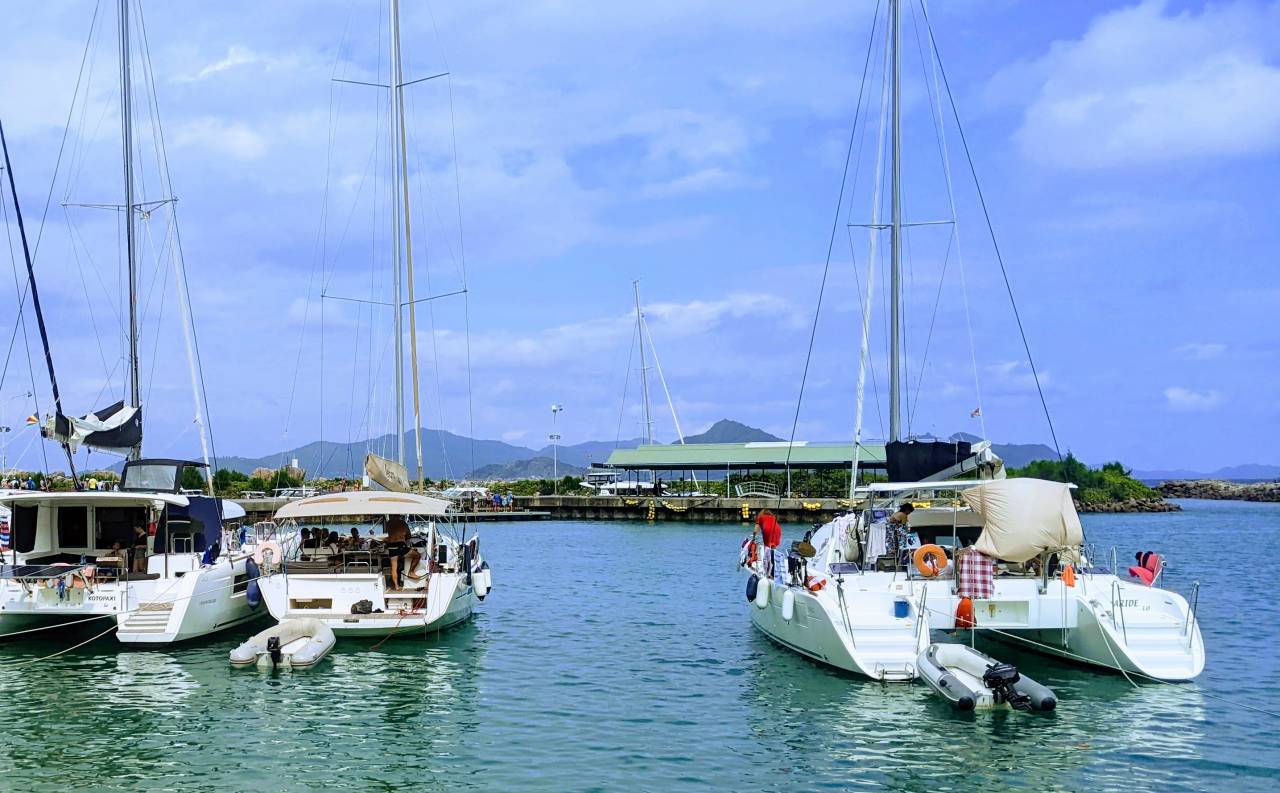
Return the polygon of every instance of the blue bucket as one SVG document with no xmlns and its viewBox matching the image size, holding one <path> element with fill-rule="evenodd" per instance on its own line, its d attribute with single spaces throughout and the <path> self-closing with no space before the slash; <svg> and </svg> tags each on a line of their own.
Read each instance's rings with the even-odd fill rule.
<svg viewBox="0 0 1280 793">
<path fill-rule="evenodd" d="M 901 597 L 894 600 L 894 616 L 897 618 L 906 618 L 909 616 L 910 610 L 909 602 L 904 598 Z"/>
</svg>

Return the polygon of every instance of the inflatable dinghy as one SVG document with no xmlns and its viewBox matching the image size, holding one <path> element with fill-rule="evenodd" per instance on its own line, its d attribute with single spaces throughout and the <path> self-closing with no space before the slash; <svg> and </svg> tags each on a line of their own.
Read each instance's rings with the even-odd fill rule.
<svg viewBox="0 0 1280 793">
<path fill-rule="evenodd" d="M 1018 710 L 1052 711 L 1056 706 L 1056 697 L 1050 689 L 1019 673 L 1016 667 L 998 661 L 972 648 L 957 644 L 932 644 L 918 656 L 918 674 L 932 688 L 958 710 L 964 711 L 1008 705 Z"/>
<path fill-rule="evenodd" d="M 307 618 L 286 620 L 262 631 L 230 652 L 229 657 L 231 665 L 239 667 L 256 666 L 266 669 L 279 668 L 306 668 L 316 665 L 325 657 L 335 644 L 335 636 L 332 630 L 320 620 Z"/>
</svg>

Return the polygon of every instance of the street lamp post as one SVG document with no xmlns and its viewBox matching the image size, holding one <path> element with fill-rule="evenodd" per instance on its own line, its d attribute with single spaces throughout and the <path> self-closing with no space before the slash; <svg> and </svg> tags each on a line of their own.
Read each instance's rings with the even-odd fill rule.
<svg viewBox="0 0 1280 793">
<path fill-rule="evenodd" d="M 12 430 L 11 426 L 0 426 L 0 434 L 3 434 L 3 438 L 0 442 L 0 474 L 7 472 L 7 451 L 8 435 Z"/>
<path fill-rule="evenodd" d="M 556 421 L 558 413 L 564 410 L 563 404 L 553 404 L 551 408 L 553 419 L 553 427 L 549 439 L 552 443 L 553 449 L 553 493 L 558 495 L 558 443 L 561 437 L 556 431 Z"/>
</svg>

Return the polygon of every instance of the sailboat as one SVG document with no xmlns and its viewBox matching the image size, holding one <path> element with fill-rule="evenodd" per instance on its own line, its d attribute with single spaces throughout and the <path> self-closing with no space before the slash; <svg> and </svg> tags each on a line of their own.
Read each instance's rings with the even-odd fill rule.
<svg viewBox="0 0 1280 793">
<path fill-rule="evenodd" d="M 11 510 L 11 544 L 3 550 L 4 563 L 0 571 L 0 635 L 26 635 L 33 630 L 76 625 L 106 633 L 115 628 L 117 640 L 127 644 L 164 644 L 203 636 L 259 619 L 264 613 L 246 596 L 254 567 L 247 550 L 236 547 L 223 528 L 221 502 L 212 496 L 183 494 L 184 475 L 194 470 L 209 476 L 200 391 L 196 389 L 196 410 L 207 461 L 142 458 L 143 420 L 139 358 L 138 218 L 161 203 L 141 201 L 135 186 L 132 57 L 130 3 L 120 0 L 118 21 L 124 186 L 125 257 L 128 271 L 128 399 L 78 418 L 64 412 L 7 145 L 3 143 L 6 170 L 21 237 L 31 299 L 41 338 L 55 409 L 41 428 L 42 435 L 63 447 L 76 489 L 70 492 L 9 491 L 0 496 L 0 505 Z M 118 491 L 86 490 L 76 473 L 74 452 L 83 447 L 126 457 Z M 196 366 L 185 300 L 181 300 L 194 386 Z M 185 276 L 179 258 L 174 260 L 178 288 L 185 294 Z"/>
<path fill-rule="evenodd" d="M 368 547 L 339 549 L 317 546 L 303 549 L 303 558 L 269 570 L 260 583 L 263 598 L 274 619 L 317 619 L 339 636 L 423 636 L 466 622 L 493 585 L 490 570 L 479 550 L 479 538 L 455 518 L 454 502 L 425 495 L 422 447 L 408 158 L 406 135 L 399 1 L 390 0 L 391 125 L 396 167 L 393 291 L 397 460 L 390 460 L 369 452 L 364 463 L 367 476 L 386 490 L 366 490 L 326 494 L 291 502 L 276 512 L 275 521 L 282 526 L 375 519 L 374 537 Z M 418 464 L 416 482 L 411 484 L 405 464 L 402 309 L 408 308 L 415 441 Z M 401 302 L 401 250 L 403 254 L 407 301 Z M 398 537 L 400 526 L 408 530 L 408 538 Z"/>
<path fill-rule="evenodd" d="M 1109 567 L 1089 555 L 1068 484 L 1030 479 L 1006 479 L 1003 464 L 987 442 L 919 442 L 902 431 L 901 327 L 903 226 L 901 164 L 901 57 L 903 0 L 889 0 L 886 33 L 888 127 L 891 131 L 890 173 L 891 219 L 879 221 L 879 187 L 870 229 L 873 247 L 880 231 L 889 231 L 891 292 L 889 344 L 890 436 L 886 446 L 889 480 L 852 490 L 853 512 L 815 529 L 794 551 L 744 549 L 741 559 L 748 572 L 747 596 L 752 623 L 776 644 L 830 666 L 882 681 L 911 681 L 919 675 L 918 659 L 931 643 L 931 630 L 965 631 L 1078 663 L 1163 682 L 1191 680 L 1203 672 L 1205 650 L 1196 613 L 1199 587 L 1190 600 L 1158 585 L 1154 570 L 1144 580 L 1122 575 L 1113 552 Z M 868 264 L 856 412 L 855 449 L 860 449 L 875 247 Z M 886 119 L 882 115 L 880 141 L 885 141 Z"/>
</svg>

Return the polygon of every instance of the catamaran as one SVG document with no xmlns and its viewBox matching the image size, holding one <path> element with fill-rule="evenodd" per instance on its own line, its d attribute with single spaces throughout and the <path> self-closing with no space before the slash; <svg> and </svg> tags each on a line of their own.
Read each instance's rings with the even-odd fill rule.
<svg viewBox="0 0 1280 793">
<path fill-rule="evenodd" d="M 65 414 L 7 147 L 0 128 L 9 187 L 27 269 L 31 305 L 37 320 L 55 408 L 41 428 L 41 435 L 63 447 L 76 490 L 68 492 L 9 491 L 0 496 L 0 504 L 11 510 L 10 536 L 0 569 L 0 635 L 24 635 L 33 630 L 78 625 L 94 630 L 105 622 L 104 635 L 115 625 L 117 639 L 127 644 L 162 644 L 196 638 L 262 618 L 265 612 L 247 596 L 256 571 L 248 548 L 241 548 L 224 530 L 220 499 L 183 492 L 193 471 L 208 486 L 208 448 L 183 264 L 175 250 L 174 267 L 205 462 L 142 458 L 143 415 L 139 347 L 139 220 L 174 202 L 172 197 L 147 202 L 137 195 L 135 186 L 131 14 L 129 0 L 120 0 L 118 21 L 119 71 L 124 169 L 124 203 L 115 209 L 122 211 L 128 281 L 128 396 L 108 408 L 79 417 Z M 126 457 L 121 483 L 117 491 L 84 490 L 76 471 L 74 453 L 81 447 Z"/>
<path fill-rule="evenodd" d="M 749 572 L 747 592 L 752 623 L 774 642 L 812 659 L 881 681 L 911 681 L 919 675 L 918 658 L 931 642 L 931 631 L 962 629 L 1076 662 L 1157 680 L 1180 681 L 1196 678 L 1204 668 L 1205 650 L 1196 614 L 1198 585 L 1190 600 L 1160 585 L 1160 562 L 1144 564 L 1138 575 L 1123 575 L 1113 550 L 1108 568 L 1089 548 L 1067 484 L 1030 479 L 1005 479 L 1005 467 L 988 442 L 919 442 L 902 431 L 902 310 L 901 263 L 904 225 L 902 203 L 900 127 L 902 0 L 890 0 L 885 28 L 885 85 L 881 98 L 880 154 L 890 129 L 891 219 L 885 224 L 879 218 L 882 157 L 878 156 L 867 272 L 855 417 L 855 449 L 860 451 L 877 237 L 884 230 L 890 235 L 889 412 L 890 435 L 885 451 L 890 481 L 855 487 L 859 461 L 855 450 L 850 493 L 854 511 L 812 531 L 790 552 L 744 546 L 741 560 Z M 925 34 L 936 69 L 941 69 L 930 27 Z M 919 19 L 928 26 L 927 9 L 921 4 Z"/>
</svg>

